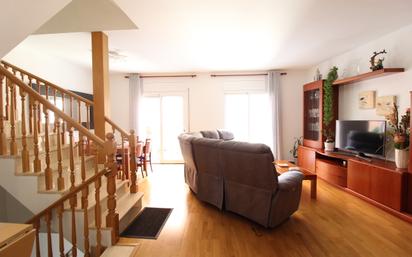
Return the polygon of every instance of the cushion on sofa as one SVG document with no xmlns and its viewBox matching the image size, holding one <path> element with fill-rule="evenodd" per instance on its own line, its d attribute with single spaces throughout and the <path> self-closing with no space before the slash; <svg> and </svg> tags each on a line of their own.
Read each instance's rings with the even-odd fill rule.
<svg viewBox="0 0 412 257">
<path fill-rule="evenodd" d="M 234 136 L 232 132 L 225 130 L 221 129 L 217 129 L 218 135 L 219 133 L 219 138 L 225 140 L 233 140 L 234 138 Z"/>
<path fill-rule="evenodd" d="M 215 130 L 206 130 L 204 131 L 200 131 L 200 132 L 204 138 L 217 139 L 219 139 L 219 135 L 217 131 Z"/>
</svg>

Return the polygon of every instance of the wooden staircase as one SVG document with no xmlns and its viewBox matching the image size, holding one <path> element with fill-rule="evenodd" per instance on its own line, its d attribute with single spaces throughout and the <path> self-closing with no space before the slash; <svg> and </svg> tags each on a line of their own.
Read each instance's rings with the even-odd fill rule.
<svg viewBox="0 0 412 257">
<path fill-rule="evenodd" d="M 36 232 L 35 252 L 37 257 L 54 255 L 65 256 L 68 251 L 75 257 L 80 250 L 85 256 L 102 256 L 104 249 L 109 249 L 104 256 L 121 251 L 134 253 L 134 249 L 109 248 L 116 245 L 120 233 L 137 215 L 141 209 L 141 202 L 143 194 L 138 191 L 134 150 L 137 139 L 132 130 L 129 134 L 106 117 L 107 125 L 112 128 L 112 132 L 107 134 L 105 140 L 96 136 L 90 128 L 91 122 L 89 112 L 94 103 L 86 99 L 8 63 L 2 61 L 0 67 L 0 166 L 2 162 L 12 170 L 4 170 L 8 177 L 5 181 L 13 182 L 3 186 L 11 192 L 21 186 L 28 189 L 25 192 L 16 196 L 28 209 L 37 214 L 27 222 L 34 225 Z M 115 135 L 121 140 L 120 148 L 123 154 L 130 153 L 128 166 L 118 172 L 115 156 L 118 147 L 115 141 Z M 65 239 L 71 243 L 70 249 L 65 249 Z M 46 240 L 41 240 L 40 233 L 46 233 Z M 58 252 L 53 252 L 54 244 L 58 244 Z M 33 187 L 32 183 L 37 183 L 37 187 Z M 30 186 L 25 187 L 25 183 L 30 183 Z M 36 199 L 40 199 L 36 204 Z"/>
</svg>

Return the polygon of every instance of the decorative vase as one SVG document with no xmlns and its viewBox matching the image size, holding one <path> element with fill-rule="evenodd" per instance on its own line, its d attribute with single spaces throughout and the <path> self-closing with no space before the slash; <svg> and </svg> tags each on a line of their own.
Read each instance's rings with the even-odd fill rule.
<svg viewBox="0 0 412 257">
<path fill-rule="evenodd" d="M 333 152 L 335 147 L 335 142 L 325 142 L 324 145 L 325 147 L 325 151 L 328 152 Z"/>
<path fill-rule="evenodd" d="M 407 168 L 409 163 L 409 151 L 404 149 L 395 149 L 395 159 L 396 167 L 399 168 Z"/>
</svg>

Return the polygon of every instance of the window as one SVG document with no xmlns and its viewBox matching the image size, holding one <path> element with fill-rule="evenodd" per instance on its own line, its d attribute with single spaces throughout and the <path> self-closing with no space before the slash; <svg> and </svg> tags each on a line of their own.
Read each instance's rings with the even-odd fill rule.
<svg viewBox="0 0 412 257">
<path fill-rule="evenodd" d="M 225 128 L 233 132 L 235 136 L 236 140 L 260 143 L 264 143 L 271 147 L 272 145 L 272 135 L 269 98 L 268 94 L 262 93 L 233 93 L 225 94 Z"/>
</svg>

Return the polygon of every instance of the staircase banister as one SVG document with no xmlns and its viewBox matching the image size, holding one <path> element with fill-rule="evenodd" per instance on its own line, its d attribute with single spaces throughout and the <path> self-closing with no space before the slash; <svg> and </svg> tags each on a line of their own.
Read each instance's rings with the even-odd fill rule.
<svg viewBox="0 0 412 257">
<path fill-rule="evenodd" d="M 123 137 L 127 137 L 127 139 L 130 135 L 130 134 L 121 128 L 116 123 L 111 120 L 106 115 L 105 118 L 106 122 L 107 122 L 113 127 L 120 132 Z"/>
<path fill-rule="evenodd" d="M 1 63 L 5 65 L 3 66 L 9 67 L 22 73 L 33 79 L 40 81 L 46 84 L 52 88 L 62 92 L 65 94 L 70 96 L 78 100 L 87 104 L 88 105 L 93 106 L 93 102 L 70 91 L 60 87 L 52 83 L 33 74 L 22 69 L 7 62 L 2 60 Z"/>
<path fill-rule="evenodd" d="M 111 171 L 105 167 L 104 169 L 97 173 L 78 186 L 72 189 L 71 190 L 56 201 L 40 212 L 27 221 L 26 224 L 32 224 L 38 220 L 39 220 L 49 212 L 54 209 L 60 206 L 66 201 L 70 199 L 78 193 L 87 188 L 91 185 L 89 184 L 95 183 L 97 179 L 105 175 Z"/>
<path fill-rule="evenodd" d="M 80 133 L 90 139 L 99 146 L 104 147 L 104 141 L 92 133 L 68 115 L 63 112 L 54 105 L 47 100 L 26 84 L 17 78 L 8 70 L 1 66 L 0 67 L 0 73 L 1 73 L 26 92 L 34 99 L 40 103 L 45 106 L 50 110 L 54 112 L 57 116 L 61 118 L 73 127 L 77 129 Z"/>
</svg>

